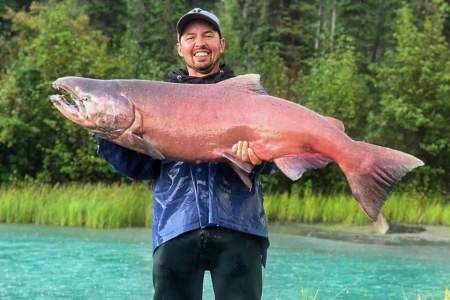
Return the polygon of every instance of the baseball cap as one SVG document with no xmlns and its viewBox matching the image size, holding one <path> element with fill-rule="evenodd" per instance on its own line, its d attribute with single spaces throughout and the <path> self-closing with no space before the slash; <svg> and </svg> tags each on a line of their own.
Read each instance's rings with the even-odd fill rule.
<svg viewBox="0 0 450 300">
<path fill-rule="evenodd" d="M 193 20 L 197 19 L 201 19 L 210 23 L 219 34 L 221 36 L 220 22 L 216 15 L 200 8 L 194 8 L 179 19 L 176 26 L 177 34 L 177 40 L 179 41 L 182 34 L 182 31 L 187 24 L 188 23 Z"/>
</svg>

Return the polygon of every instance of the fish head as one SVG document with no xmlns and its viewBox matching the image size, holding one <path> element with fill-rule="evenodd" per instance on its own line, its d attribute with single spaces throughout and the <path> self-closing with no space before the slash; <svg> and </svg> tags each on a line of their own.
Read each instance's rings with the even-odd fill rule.
<svg viewBox="0 0 450 300">
<path fill-rule="evenodd" d="M 77 77 L 62 77 L 52 83 L 52 87 L 61 92 L 61 94 L 51 95 L 50 99 L 55 107 L 67 118 L 77 124 L 107 139 L 114 139 L 118 137 L 122 134 L 133 124 L 135 117 L 133 104 L 121 93 L 119 84 L 113 80 L 99 80 Z"/>
</svg>

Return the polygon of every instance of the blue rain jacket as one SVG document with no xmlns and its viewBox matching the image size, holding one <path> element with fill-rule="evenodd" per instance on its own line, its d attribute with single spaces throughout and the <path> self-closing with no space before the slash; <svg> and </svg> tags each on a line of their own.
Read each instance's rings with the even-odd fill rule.
<svg viewBox="0 0 450 300">
<path fill-rule="evenodd" d="M 250 191 L 227 163 L 210 162 L 194 163 L 180 161 L 162 160 L 155 160 L 148 156 L 128 149 L 97 137 L 97 153 L 109 163 L 118 172 L 134 180 L 147 179 L 152 179 L 154 188 L 153 195 L 153 248 L 155 249 L 163 243 L 187 231 L 214 226 L 219 226 L 258 236 L 265 238 L 262 248 L 263 262 L 265 262 L 265 253 L 268 245 L 266 220 L 263 205 L 263 198 L 261 186 L 257 176 L 262 172 L 269 172 L 272 168 L 271 164 L 264 163 L 254 168 L 251 178 L 253 182 L 253 187 Z M 222 65 L 220 73 L 201 78 L 191 77 L 181 70 L 169 74 L 169 81 L 175 82 L 204 83 L 216 82 L 233 77 L 232 71 Z"/>
</svg>

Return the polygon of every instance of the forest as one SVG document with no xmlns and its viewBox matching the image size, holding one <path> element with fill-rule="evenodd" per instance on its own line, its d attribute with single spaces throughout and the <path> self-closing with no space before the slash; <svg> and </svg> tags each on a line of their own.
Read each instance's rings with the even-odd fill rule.
<svg viewBox="0 0 450 300">
<path fill-rule="evenodd" d="M 416 156 L 425 162 L 425 166 L 414 170 L 398 188 L 405 191 L 439 194 L 445 201 L 450 202 L 450 23 L 449 4 L 440 0 L 369 0 L 365 1 L 347 0 L 224 0 L 220 1 L 108 0 L 71 0 L 61 1 L 1 0 L 0 5 L 0 186 L 24 182 L 41 183 L 106 183 L 127 181 L 113 171 L 96 153 L 96 144 L 90 133 L 63 118 L 53 107 L 47 97 L 52 93 L 50 83 L 60 76 L 79 76 L 104 79 L 129 78 L 164 80 L 168 71 L 185 67 L 175 51 L 176 39 L 175 25 L 180 16 L 193 7 L 201 7 L 215 13 L 220 19 L 227 47 L 222 62 L 233 68 L 236 74 L 260 73 L 264 86 L 270 94 L 294 101 L 323 114 L 336 117 L 344 122 L 347 132 L 352 138 L 404 151 Z M 325 193 L 347 190 L 344 176 L 335 165 L 306 174 L 297 184 Z M 265 188 L 272 192 L 288 188 L 292 184 L 281 175 L 264 177 Z"/>
</svg>

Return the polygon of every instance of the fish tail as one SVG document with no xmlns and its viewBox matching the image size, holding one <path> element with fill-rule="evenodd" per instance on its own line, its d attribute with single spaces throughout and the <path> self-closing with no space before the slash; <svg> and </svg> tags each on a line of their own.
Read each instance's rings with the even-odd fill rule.
<svg viewBox="0 0 450 300">
<path fill-rule="evenodd" d="M 372 220 L 376 220 L 392 186 L 411 170 L 424 164 L 422 161 L 415 157 L 406 153 L 388 148 L 362 142 L 356 142 L 355 150 L 362 154 L 360 162 L 347 169 L 343 168 L 345 174 L 353 194 L 358 201 L 360 206 L 364 211 Z"/>
</svg>

